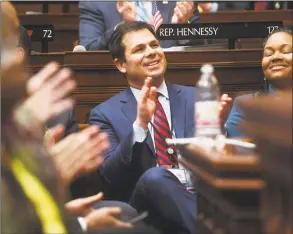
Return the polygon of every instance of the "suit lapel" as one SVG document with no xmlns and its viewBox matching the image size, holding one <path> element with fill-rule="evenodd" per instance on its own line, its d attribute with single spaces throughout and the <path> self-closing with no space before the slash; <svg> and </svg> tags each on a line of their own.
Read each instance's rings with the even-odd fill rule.
<svg viewBox="0 0 293 234">
<path fill-rule="evenodd" d="M 168 93 L 169 93 L 170 105 L 172 124 L 174 128 L 176 136 L 176 138 L 182 138 L 184 137 L 185 117 L 186 113 L 185 112 L 185 102 L 181 94 L 181 89 L 179 86 L 175 86 L 167 83 Z"/>
<path fill-rule="evenodd" d="M 148 133 L 146 140 L 147 145 L 148 145 L 151 150 L 153 154 L 153 156 L 157 156 L 156 155 L 154 147 L 154 144 L 150 133 Z"/>
<path fill-rule="evenodd" d="M 137 102 L 130 88 L 128 87 L 125 91 L 121 98 L 121 109 L 126 116 L 130 121 L 131 123 L 131 127 L 135 120 L 137 115 Z"/>
<path fill-rule="evenodd" d="M 124 95 L 122 95 L 121 100 L 120 100 L 122 104 L 121 106 L 121 110 L 130 121 L 131 125 L 130 125 L 132 130 L 132 124 L 135 122 L 137 114 L 137 102 L 130 88 L 128 87 L 125 91 Z M 155 154 L 154 144 L 153 142 L 150 134 L 148 134 L 146 140 L 146 142 L 149 147 L 153 153 L 154 156 Z"/>
</svg>

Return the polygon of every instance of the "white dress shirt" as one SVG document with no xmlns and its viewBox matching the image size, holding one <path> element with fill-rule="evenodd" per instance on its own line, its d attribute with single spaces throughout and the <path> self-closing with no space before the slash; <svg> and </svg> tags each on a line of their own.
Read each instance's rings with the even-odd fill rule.
<svg viewBox="0 0 293 234">
<path fill-rule="evenodd" d="M 152 2 L 150 1 L 136 1 L 136 5 L 138 9 L 135 11 L 137 11 L 137 15 L 136 20 L 139 21 L 143 21 L 149 23 L 151 23 L 153 18 L 152 13 Z"/>
<path fill-rule="evenodd" d="M 78 217 L 77 219 L 80 225 L 83 232 L 86 233 L 87 231 L 87 224 L 84 217 Z"/>
</svg>

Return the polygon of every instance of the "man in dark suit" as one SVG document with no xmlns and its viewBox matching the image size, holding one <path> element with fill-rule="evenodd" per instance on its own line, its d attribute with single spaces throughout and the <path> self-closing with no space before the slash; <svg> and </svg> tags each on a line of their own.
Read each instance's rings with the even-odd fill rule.
<svg viewBox="0 0 293 234">
<path fill-rule="evenodd" d="M 129 2 L 119 1 L 98 2 L 92 1 L 90 2 L 80 1 L 79 5 L 80 11 L 80 24 L 79 31 L 81 44 L 86 47 L 87 50 L 108 50 L 108 41 L 114 29 L 119 23 L 123 22 L 144 21 L 153 24 L 153 18 L 152 14 L 155 15 L 154 8 L 160 12 L 163 21 L 158 21 L 158 23 L 168 24 L 171 23 L 199 23 L 199 14 L 197 8 L 197 4 L 192 2 L 181 2 L 165 1 L 150 2 L 138 1 Z M 161 46 L 167 48 L 176 45 L 177 41 L 161 41 Z"/>
<path fill-rule="evenodd" d="M 121 23 L 114 32 L 108 45 L 116 66 L 125 76 L 130 87 L 93 109 L 90 115 L 90 124 L 99 125 L 103 131 L 107 132 L 111 144 L 110 148 L 105 154 L 104 164 L 99 168 L 100 174 L 109 185 L 118 195 L 117 199 L 125 201 L 130 200 L 130 204 L 139 211 L 148 210 L 150 214 L 149 220 L 158 228 L 168 233 L 195 233 L 196 201 L 196 195 L 188 191 L 177 173 L 185 172 L 178 163 L 176 152 L 173 146 L 169 147 L 165 142 L 165 138 L 173 138 L 192 137 L 194 133 L 194 102 L 195 92 L 193 88 L 170 84 L 166 82 L 164 76 L 167 64 L 164 53 L 151 26 L 143 22 Z"/>
</svg>

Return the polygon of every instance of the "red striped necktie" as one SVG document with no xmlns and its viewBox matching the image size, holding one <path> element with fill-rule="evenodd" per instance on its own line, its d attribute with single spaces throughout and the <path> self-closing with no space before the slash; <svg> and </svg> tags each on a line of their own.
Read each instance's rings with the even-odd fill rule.
<svg viewBox="0 0 293 234">
<path fill-rule="evenodd" d="M 157 97 L 156 104 L 156 108 L 154 114 L 154 121 L 153 125 L 154 129 L 154 139 L 158 164 L 163 165 L 174 166 L 178 168 L 178 163 L 176 154 L 176 150 L 174 146 L 168 146 L 166 142 L 165 141 L 166 138 L 172 138 L 172 134 L 171 133 L 166 115 L 164 110 Z M 159 97 L 162 94 L 158 94 Z"/>
</svg>

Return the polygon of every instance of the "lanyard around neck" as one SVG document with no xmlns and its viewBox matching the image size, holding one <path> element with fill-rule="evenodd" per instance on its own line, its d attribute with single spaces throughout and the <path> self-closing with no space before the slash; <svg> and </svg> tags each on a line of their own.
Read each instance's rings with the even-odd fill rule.
<svg viewBox="0 0 293 234">
<path fill-rule="evenodd" d="M 25 166 L 22 161 L 15 157 L 13 157 L 11 161 L 11 168 L 13 173 L 15 177 L 19 183 L 26 196 L 32 203 L 40 219 L 42 225 L 42 229 L 44 234 L 52 234 L 54 233 L 63 234 L 67 233 L 67 231 L 57 204 L 53 197 L 38 178 L 27 170 Z"/>
</svg>

